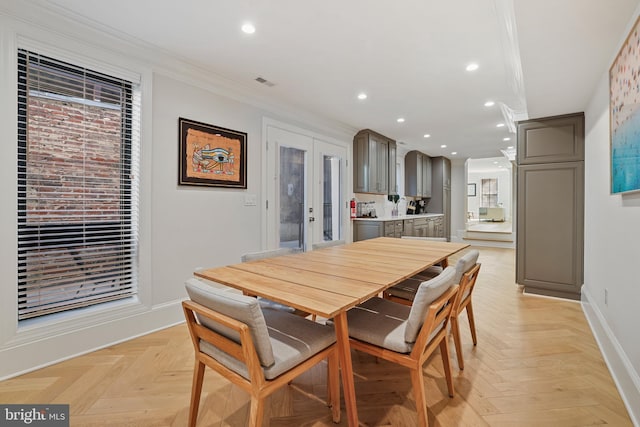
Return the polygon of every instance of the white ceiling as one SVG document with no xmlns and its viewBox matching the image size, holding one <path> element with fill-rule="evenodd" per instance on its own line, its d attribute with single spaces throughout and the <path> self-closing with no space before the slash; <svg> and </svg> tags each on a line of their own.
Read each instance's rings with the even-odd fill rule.
<svg viewBox="0 0 640 427">
<path fill-rule="evenodd" d="M 443 155 L 453 158 L 501 156 L 500 150 L 516 142 L 507 127 L 495 127 L 513 114 L 516 120 L 584 111 L 598 81 L 606 72 L 627 31 L 628 24 L 640 2 L 636 0 L 410 0 L 395 2 L 379 0 L 250 0 L 185 0 L 179 1 L 125 0 L 42 0 L 38 3 L 98 26 L 154 46 L 276 102 L 341 122 L 354 130 L 369 128 L 434 156 Z M 241 33 L 240 27 L 244 21 L 252 21 L 258 30 L 252 35 Z M 464 69 L 469 62 L 477 62 L 480 68 L 471 74 Z M 260 76 L 276 84 L 271 88 L 254 81 Z M 355 96 L 363 90 L 369 98 L 360 102 Z M 489 99 L 497 103 L 491 108 L 482 106 Z M 403 124 L 395 121 L 400 117 L 407 119 Z"/>
</svg>

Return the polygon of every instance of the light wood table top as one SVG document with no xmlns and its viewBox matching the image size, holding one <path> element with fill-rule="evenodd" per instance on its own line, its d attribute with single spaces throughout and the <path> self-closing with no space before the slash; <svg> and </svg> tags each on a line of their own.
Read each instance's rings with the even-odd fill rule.
<svg viewBox="0 0 640 427">
<path fill-rule="evenodd" d="M 308 252 L 265 259 L 198 271 L 193 273 L 198 277 L 236 288 L 250 294 L 264 297 L 312 314 L 334 319 L 342 369 L 343 390 L 349 426 L 358 426 L 346 314 L 347 310 L 411 276 L 437 263 L 446 263 L 448 257 L 469 246 L 469 244 L 433 241 L 382 237 Z"/>
</svg>

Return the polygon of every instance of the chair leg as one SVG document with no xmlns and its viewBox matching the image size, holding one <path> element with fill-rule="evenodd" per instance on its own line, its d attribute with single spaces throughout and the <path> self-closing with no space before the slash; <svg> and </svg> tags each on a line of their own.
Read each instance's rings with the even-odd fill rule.
<svg viewBox="0 0 640 427">
<path fill-rule="evenodd" d="M 337 351 L 333 351 L 328 358 L 328 367 L 327 390 L 327 405 L 332 408 L 332 419 L 335 424 L 340 422 L 341 411 L 340 404 L 339 363 Z"/>
<path fill-rule="evenodd" d="M 468 320 L 470 325 L 471 333 L 474 346 L 477 345 L 477 340 L 475 324 L 474 316 L 473 312 L 472 303 L 470 300 L 466 307 Z"/>
<path fill-rule="evenodd" d="M 446 337 L 440 342 L 440 350 L 442 358 L 444 371 L 450 398 L 451 397 L 454 397 L 455 393 L 454 390 L 454 386 L 453 382 L 451 364 L 449 358 L 449 351 L 448 342 Z"/>
<path fill-rule="evenodd" d="M 251 396 L 250 409 L 249 421 L 248 425 L 251 427 L 260 427 L 264 416 L 265 404 L 265 399 L 254 396 Z"/>
<path fill-rule="evenodd" d="M 410 373 L 414 397 L 418 419 L 418 426 L 423 427 L 427 427 L 428 423 L 426 397 L 424 388 L 422 368 L 421 366 L 416 369 L 410 369 Z"/>
<path fill-rule="evenodd" d="M 188 423 L 189 427 L 195 427 L 198 414 L 199 404 L 201 393 L 202 388 L 205 365 L 197 359 L 195 362 L 192 386 L 190 407 L 189 414 L 189 419 Z"/>
<path fill-rule="evenodd" d="M 451 328 L 454 340 L 455 347 L 458 364 L 460 370 L 464 370 L 464 362 L 462 353 L 460 332 L 458 320 L 457 316 L 452 316 L 450 320 L 451 324 Z"/>
</svg>

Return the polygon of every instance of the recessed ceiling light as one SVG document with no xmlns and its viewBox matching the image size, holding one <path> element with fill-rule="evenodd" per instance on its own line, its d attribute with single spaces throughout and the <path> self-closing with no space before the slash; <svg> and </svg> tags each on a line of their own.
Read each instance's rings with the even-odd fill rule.
<svg viewBox="0 0 640 427">
<path fill-rule="evenodd" d="M 457 152 L 453 151 L 455 152 L 451 152 L 451 155 L 457 155 Z"/>
<path fill-rule="evenodd" d="M 508 147 L 506 148 L 510 150 L 514 148 L 514 146 L 508 146 Z"/>
<path fill-rule="evenodd" d="M 428 138 L 432 135 L 428 134 L 424 134 L 423 136 L 424 138 Z"/>
<path fill-rule="evenodd" d="M 484 106 L 486 107 L 490 107 L 495 105 L 495 102 L 493 101 L 489 101 L 485 102 Z"/>
<path fill-rule="evenodd" d="M 448 146 L 444 144 L 439 147 L 441 148 L 445 148 Z"/>
<path fill-rule="evenodd" d="M 498 162 L 496 161 L 494 161 L 493 164 L 498 164 Z"/>
<path fill-rule="evenodd" d="M 510 137 L 507 137 L 503 138 L 503 141 L 509 141 L 512 139 Z"/>
<path fill-rule="evenodd" d="M 398 118 L 397 121 L 398 123 L 402 123 L 406 121 L 405 120 L 404 118 Z"/>
<path fill-rule="evenodd" d="M 466 70 L 467 71 L 474 71 L 478 69 L 479 67 L 480 66 L 476 63 L 471 63 L 467 65 Z"/>
<path fill-rule="evenodd" d="M 506 125 L 503 123 L 499 123 L 495 126 L 499 128 L 501 127 L 503 127 Z"/>
<path fill-rule="evenodd" d="M 359 93 L 357 96 L 358 99 L 361 100 L 367 99 L 367 94 L 365 93 Z"/>
<path fill-rule="evenodd" d="M 256 29 L 254 25 L 252 23 L 248 22 L 246 23 L 244 23 L 241 28 L 243 32 L 247 34 L 251 34 L 255 33 Z"/>
</svg>

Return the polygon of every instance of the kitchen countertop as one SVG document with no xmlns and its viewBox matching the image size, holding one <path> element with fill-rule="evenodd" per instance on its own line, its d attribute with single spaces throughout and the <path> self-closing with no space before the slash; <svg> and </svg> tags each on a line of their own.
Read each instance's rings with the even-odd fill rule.
<svg viewBox="0 0 640 427">
<path fill-rule="evenodd" d="M 425 218 L 443 216 L 443 213 L 428 213 L 424 214 L 399 215 L 394 217 L 389 216 L 373 218 L 366 217 L 352 218 L 352 220 L 357 221 L 387 221 L 400 220 L 420 218 Z"/>
</svg>

